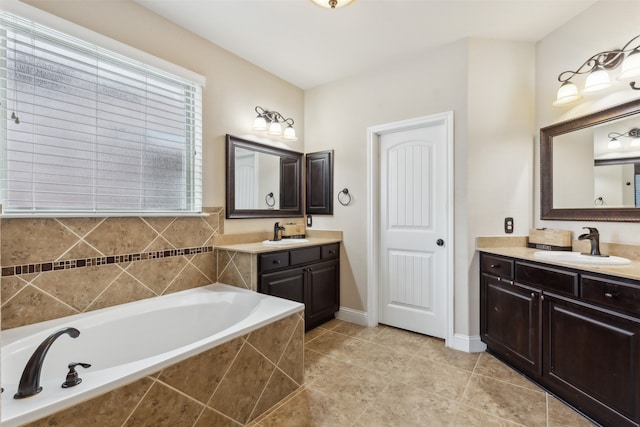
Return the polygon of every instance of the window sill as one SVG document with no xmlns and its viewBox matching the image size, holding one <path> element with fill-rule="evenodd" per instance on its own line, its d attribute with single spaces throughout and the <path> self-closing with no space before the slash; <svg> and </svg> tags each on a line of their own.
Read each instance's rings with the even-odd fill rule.
<svg viewBox="0 0 640 427">
<path fill-rule="evenodd" d="M 99 218 L 116 217 L 207 217 L 211 214 L 203 212 L 201 213 L 179 212 L 113 212 L 109 213 L 103 212 L 99 213 L 83 212 L 32 212 L 28 213 L 6 213 L 0 214 L 0 219 L 27 218 L 58 218 L 62 217 L 67 218 L 78 218 L 95 217 Z"/>
</svg>

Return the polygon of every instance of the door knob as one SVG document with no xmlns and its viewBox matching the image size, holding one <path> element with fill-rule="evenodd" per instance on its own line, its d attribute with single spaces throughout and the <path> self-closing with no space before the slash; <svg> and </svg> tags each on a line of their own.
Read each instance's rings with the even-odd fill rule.
<svg viewBox="0 0 640 427">
<path fill-rule="evenodd" d="M 444 242 L 445 243 L 443 239 L 438 239 L 436 242 L 437 246 L 444 246 Z"/>
</svg>

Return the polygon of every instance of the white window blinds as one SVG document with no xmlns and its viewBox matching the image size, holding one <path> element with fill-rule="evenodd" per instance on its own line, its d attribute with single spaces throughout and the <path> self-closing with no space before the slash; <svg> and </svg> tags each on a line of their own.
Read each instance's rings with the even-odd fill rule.
<svg viewBox="0 0 640 427">
<path fill-rule="evenodd" d="M 0 73 L 1 107 L 1 184 L 3 211 L 8 214 L 67 213 L 91 213 L 98 214 L 200 212 L 202 201 L 202 154 L 201 85 L 7 13 L 0 13 Z"/>
</svg>

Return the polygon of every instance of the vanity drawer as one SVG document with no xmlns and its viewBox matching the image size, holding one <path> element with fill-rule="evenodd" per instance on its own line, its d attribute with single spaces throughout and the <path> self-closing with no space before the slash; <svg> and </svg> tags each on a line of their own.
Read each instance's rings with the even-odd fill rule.
<svg viewBox="0 0 640 427">
<path fill-rule="evenodd" d="M 570 296 L 578 297 L 578 273 L 576 272 L 546 267 L 536 264 L 531 264 L 523 262 L 516 262 L 516 266 L 515 279 L 517 283 L 527 285 L 541 289 L 559 293 Z"/>
<path fill-rule="evenodd" d="M 279 269 L 284 268 L 289 266 L 289 252 L 285 251 L 259 255 L 259 271 L 262 273 Z"/>
<path fill-rule="evenodd" d="M 513 279 L 514 275 L 514 262 L 510 259 L 498 256 L 485 254 L 481 254 L 480 267 L 481 272 L 504 278 Z"/>
<path fill-rule="evenodd" d="M 611 280 L 583 274 L 581 278 L 581 296 L 583 300 L 601 305 L 607 307 L 632 313 L 637 315 L 640 314 L 640 287 L 629 284 L 624 282 Z"/>
<path fill-rule="evenodd" d="M 336 244 L 331 244 L 322 246 L 322 259 L 330 259 L 337 258 L 339 255 L 339 243 L 334 243 Z"/>
<path fill-rule="evenodd" d="M 290 252 L 291 254 L 290 263 L 292 266 L 306 263 L 319 260 L 321 259 L 321 246 L 314 246 L 313 247 L 291 250 Z"/>
</svg>

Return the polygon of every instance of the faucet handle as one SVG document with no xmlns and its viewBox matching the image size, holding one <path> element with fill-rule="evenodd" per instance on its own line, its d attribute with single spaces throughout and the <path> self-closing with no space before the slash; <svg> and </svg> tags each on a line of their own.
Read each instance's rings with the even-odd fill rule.
<svg viewBox="0 0 640 427">
<path fill-rule="evenodd" d="M 91 367 L 91 364 L 79 362 L 73 362 L 68 364 L 69 371 L 66 377 L 66 381 L 62 384 L 62 388 L 67 388 L 75 386 L 81 383 L 82 379 L 78 375 L 77 371 L 75 369 L 76 366 L 80 366 L 84 368 L 88 368 Z"/>
<path fill-rule="evenodd" d="M 583 227 L 581 228 L 589 230 L 589 233 L 592 233 L 599 234 L 599 232 L 597 228 L 593 227 Z"/>
</svg>

